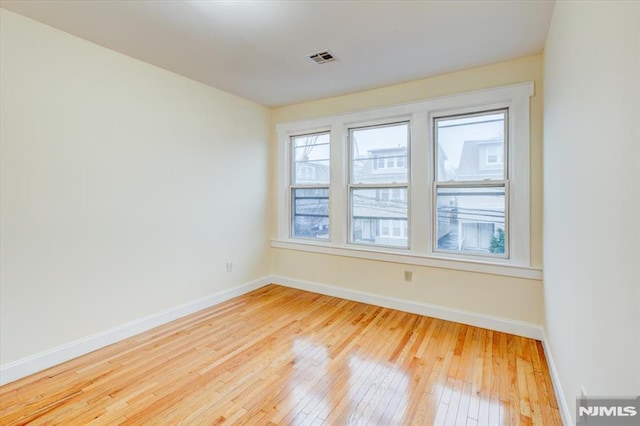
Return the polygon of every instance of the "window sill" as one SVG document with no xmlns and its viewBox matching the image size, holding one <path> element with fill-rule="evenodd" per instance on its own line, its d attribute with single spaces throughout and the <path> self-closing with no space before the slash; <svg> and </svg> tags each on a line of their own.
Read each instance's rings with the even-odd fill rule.
<svg viewBox="0 0 640 426">
<path fill-rule="evenodd" d="M 338 247 L 327 244 L 322 244 L 300 241 L 293 241 L 271 240 L 271 247 L 276 248 L 356 258 L 396 263 L 440 268 L 496 275 L 538 280 L 542 280 L 542 269 L 514 266 L 497 263 L 455 259 L 420 255 L 413 253 L 402 253 L 395 251 L 361 247 Z"/>
</svg>

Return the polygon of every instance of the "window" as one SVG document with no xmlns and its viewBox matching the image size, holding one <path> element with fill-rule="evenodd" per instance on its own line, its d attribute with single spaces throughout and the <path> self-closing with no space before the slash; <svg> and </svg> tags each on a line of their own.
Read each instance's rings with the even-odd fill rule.
<svg viewBox="0 0 640 426">
<path fill-rule="evenodd" d="M 329 133 L 317 133 L 291 137 L 291 158 L 292 170 L 290 186 L 291 202 L 291 236 L 299 238 L 328 239 L 329 235 L 329 194 L 330 172 L 330 140 Z"/>
<path fill-rule="evenodd" d="M 406 233 L 403 238 L 399 230 L 405 227 L 408 220 L 407 197 L 409 177 L 407 169 L 399 169 L 395 167 L 396 159 L 402 158 L 405 163 L 408 153 L 409 131 L 409 122 L 352 128 L 349 129 L 350 153 L 350 182 L 349 186 L 350 216 L 349 243 L 398 247 L 408 247 L 408 240 Z M 384 157 L 386 169 L 384 173 L 374 173 L 373 161 L 377 162 Z M 389 236 L 389 226 L 392 231 Z"/>
<path fill-rule="evenodd" d="M 436 250 L 491 256 L 504 256 L 508 254 L 504 242 L 508 237 L 506 222 L 506 190 L 508 186 L 507 170 L 504 164 L 498 168 L 485 168 L 480 165 L 486 163 L 489 155 L 493 155 L 497 163 L 498 151 L 504 152 L 506 146 L 508 114 L 508 110 L 501 110 L 438 118 L 434 118 L 434 139 L 437 147 L 434 166 L 437 170 L 435 182 L 435 192 L 436 198 L 434 215 L 438 219 L 434 222 L 437 228 L 435 245 Z"/>
<path fill-rule="evenodd" d="M 526 277 L 539 277 L 539 271 L 530 269 L 529 99 L 533 93 L 533 83 L 523 83 L 371 110 L 309 120 L 278 124 L 278 235 L 272 246 L 365 258 L 374 251 L 375 259 Z"/>
<path fill-rule="evenodd" d="M 380 235 L 387 237 L 389 236 L 389 229 L 390 221 L 386 220 L 381 220 L 379 221 L 380 225 Z"/>
<path fill-rule="evenodd" d="M 500 161 L 499 160 L 498 147 L 488 147 L 486 148 L 485 149 L 485 164 L 488 165 L 497 165 L 502 162 Z"/>
</svg>

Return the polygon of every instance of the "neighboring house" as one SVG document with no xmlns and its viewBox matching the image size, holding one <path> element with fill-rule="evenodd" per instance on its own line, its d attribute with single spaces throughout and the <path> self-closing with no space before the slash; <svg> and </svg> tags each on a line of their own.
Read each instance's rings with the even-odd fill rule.
<svg viewBox="0 0 640 426">
<path fill-rule="evenodd" d="M 501 227 L 504 231 L 504 191 L 493 190 L 484 195 L 475 192 L 455 191 L 439 193 L 438 202 L 438 249 L 472 252 L 489 252 L 491 241 Z M 408 239 L 408 222 L 407 218 L 408 196 L 406 187 L 374 187 L 356 190 L 352 199 L 353 241 L 373 243 L 377 245 L 406 246 Z M 439 146 L 438 164 L 439 180 L 454 178 L 458 181 L 469 180 L 502 179 L 504 164 L 502 139 L 470 140 L 464 142 L 458 166 L 454 167 L 446 163 L 447 155 Z M 314 238 L 327 238 L 329 230 L 328 208 L 329 204 L 329 194 L 327 188 L 308 188 L 295 193 L 294 233 L 298 236 Z M 399 147 L 369 150 L 366 157 L 367 161 L 359 161 L 354 172 L 358 181 L 371 184 L 407 183 L 407 147 Z M 325 163 L 311 160 L 296 161 L 296 183 L 312 185 L 317 182 L 329 182 L 329 168 Z"/>
<path fill-rule="evenodd" d="M 403 183 L 407 181 L 407 148 L 403 146 L 398 147 L 378 149 L 368 151 L 371 161 L 365 161 L 362 173 L 367 183 L 393 183 L 391 182 Z"/>
<path fill-rule="evenodd" d="M 407 203 L 407 194 L 404 188 L 375 188 L 360 191 L 353 196 L 353 237 L 354 241 L 362 241 L 374 243 L 379 245 L 400 246 L 405 246 L 408 238 Z"/>
<path fill-rule="evenodd" d="M 329 182 L 330 175 L 329 165 L 311 160 L 296 161 L 296 178 L 295 180 L 297 184 L 314 184 L 320 182 Z"/>
<path fill-rule="evenodd" d="M 497 235 L 499 228 L 504 231 L 505 225 L 505 193 L 503 188 L 489 190 L 485 192 L 465 192 L 455 191 L 439 193 L 438 204 L 439 225 L 449 221 L 448 227 L 439 227 L 438 238 L 438 249 L 472 252 L 489 252 L 492 238 Z M 453 171 L 456 181 L 474 181 L 490 179 L 503 180 L 504 162 L 503 140 L 497 138 L 489 140 L 468 140 L 464 142 L 458 167 Z"/>
<path fill-rule="evenodd" d="M 489 140 L 468 140 L 464 142 L 459 165 L 455 172 L 457 180 L 472 180 L 499 179 L 503 179 L 504 160 L 503 139 L 491 139 Z"/>
<path fill-rule="evenodd" d="M 397 246 L 406 246 L 408 239 L 407 202 L 407 188 L 393 188 L 381 188 L 361 189 L 354 193 L 352 209 L 353 227 L 353 241 L 368 242 L 378 245 Z M 361 161 L 361 170 L 353 171 L 360 177 L 360 181 L 373 184 L 407 183 L 407 148 L 403 146 L 368 150 L 368 161 Z"/>
</svg>

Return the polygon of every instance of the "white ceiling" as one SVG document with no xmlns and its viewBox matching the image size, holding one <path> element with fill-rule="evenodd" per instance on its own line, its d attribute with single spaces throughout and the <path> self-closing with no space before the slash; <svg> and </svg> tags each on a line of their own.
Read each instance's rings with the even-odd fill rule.
<svg viewBox="0 0 640 426">
<path fill-rule="evenodd" d="M 554 3 L 546 0 L 448 1 L 223 1 L 63 0 L 1 0 L 1 6 L 82 38 L 248 99 L 270 106 L 277 106 L 354 92 L 511 59 L 541 52 L 546 38 Z M 321 66 L 316 64 L 305 56 L 323 49 L 330 49 L 338 60 Z"/>
</svg>

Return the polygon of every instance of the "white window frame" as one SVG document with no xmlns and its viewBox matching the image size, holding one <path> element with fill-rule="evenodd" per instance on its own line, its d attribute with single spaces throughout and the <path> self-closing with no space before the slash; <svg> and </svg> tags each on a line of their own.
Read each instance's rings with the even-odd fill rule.
<svg viewBox="0 0 640 426">
<path fill-rule="evenodd" d="M 509 148 L 511 141 L 511 135 L 509 130 L 510 112 L 508 107 L 486 109 L 480 108 L 461 113 L 457 111 L 453 112 L 446 111 L 432 115 L 433 160 L 432 164 L 433 172 L 432 179 L 433 193 L 431 215 L 437 216 L 437 188 L 492 188 L 503 187 L 505 192 L 505 254 L 491 254 L 487 253 L 467 254 L 462 252 L 437 249 L 437 219 L 432 221 L 432 239 L 430 248 L 433 255 L 438 256 L 442 254 L 463 259 L 482 257 L 496 259 L 508 259 L 510 255 L 510 213 L 511 209 L 509 204 L 510 192 L 510 186 L 509 161 L 505 168 L 503 162 L 503 179 L 476 180 L 470 181 L 459 180 L 447 181 L 439 181 L 436 176 L 437 172 L 437 142 L 435 122 L 440 119 L 454 119 L 469 116 L 490 114 L 496 112 L 505 112 L 505 133 L 502 154 L 503 158 L 508 158 Z"/>
<path fill-rule="evenodd" d="M 348 216 L 347 221 L 348 227 L 347 244 L 355 246 L 373 247 L 374 248 L 398 250 L 408 250 L 411 246 L 411 240 L 410 235 L 407 235 L 407 247 L 403 247 L 388 245 L 352 241 L 352 204 L 351 194 L 352 190 L 367 189 L 386 190 L 387 199 L 382 201 L 391 202 L 391 191 L 394 189 L 407 189 L 407 197 L 408 201 L 407 210 L 407 225 L 409 228 L 411 222 L 410 211 L 411 171 L 409 167 L 407 171 L 407 183 L 372 183 L 360 184 L 351 182 L 352 150 L 350 133 L 353 130 L 364 128 L 371 128 L 391 126 L 401 124 L 407 124 L 407 156 L 406 161 L 410 162 L 411 154 L 411 118 L 408 116 L 403 119 L 385 120 L 386 119 L 346 126 L 345 132 L 347 139 L 347 160 L 348 168 L 346 177 L 348 182 L 347 187 L 347 196 L 349 200 L 348 207 Z M 385 168 L 396 170 L 396 167 L 388 167 L 390 158 L 385 158 Z M 396 158 L 392 158 L 395 164 Z"/>
<path fill-rule="evenodd" d="M 324 242 L 330 241 L 331 237 L 331 227 L 332 223 L 331 210 L 331 192 L 330 188 L 331 176 L 328 184 L 306 183 L 294 183 L 293 180 L 295 174 L 294 169 L 295 166 L 294 151 L 292 140 L 296 137 L 319 134 L 330 134 L 329 130 L 299 133 L 292 134 L 288 137 L 287 148 L 287 167 L 288 171 L 287 175 L 288 193 L 288 214 L 289 218 L 288 222 L 289 226 L 288 234 L 290 239 L 295 240 L 300 240 Z M 329 214 L 327 219 L 330 233 L 327 238 L 314 238 L 298 236 L 293 236 L 293 191 L 299 189 L 323 189 L 325 188 L 329 189 Z M 331 158 L 329 164 L 329 169 L 331 172 Z M 331 143 L 330 145 L 330 159 L 331 157 Z"/>
<path fill-rule="evenodd" d="M 541 279 L 541 270 L 530 266 L 530 98 L 534 92 L 533 81 L 442 97 L 410 103 L 307 120 L 281 123 L 276 126 L 278 146 L 277 157 L 277 232 L 271 246 L 275 247 L 360 258 L 536 279 Z M 499 258 L 437 252 L 433 246 L 433 222 L 435 157 L 433 119 L 442 116 L 486 111 L 508 107 L 508 144 L 505 148 L 509 180 L 506 203 L 509 217 L 509 258 Z M 349 244 L 349 140 L 348 133 L 350 128 L 405 121 L 410 121 L 410 141 L 408 162 L 409 174 L 408 236 L 410 243 L 410 249 Z M 329 195 L 330 201 L 330 234 L 327 240 L 301 240 L 290 238 L 290 210 L 288 153 L 290 136 L 329 131 L 331 139 L 331 178 Z"/>
</svg>

